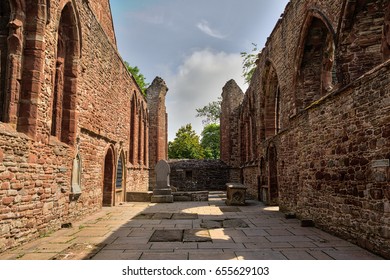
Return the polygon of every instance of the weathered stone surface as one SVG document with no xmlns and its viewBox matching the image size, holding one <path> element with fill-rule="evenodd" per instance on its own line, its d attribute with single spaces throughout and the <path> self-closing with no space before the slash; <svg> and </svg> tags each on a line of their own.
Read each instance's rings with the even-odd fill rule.
<svg viewBox="0 0 390 280">
<path fill-rule="evenodd" d="M 223 221 L 221 220 L 222 221 L 210 220 L 203 220 L 201 224 L 199 225 L 203 228 L 207 229 L 211 229 L 222 228 L 223 227 L 222 224 Z"/>
<path fill-rule="evenodd" d="M 210 236 L 210 234 L 208 230 L 194 229 L 190 229 L 188 230 L 184 230 L 183 241 L 184 242 L 211 242 L 212 240 Z"/>
<path fill-rule="evenodd" d="M 171 219 L 173 214 L 171 213 L 155 213 L 152 218 L 153 219 L 158 219 L 156 220 L 165 219 Z"/>
<path fill-rule="evenodd" d="M 249 226 L 246 222 L 241 219 L 227 219 L 223 221 L 223 228 L 248 228 Z"/>
<path fill-rule="evenodd" d="M 156 178 L 156 185 L 155 185 L 153 190 L 153 194 L 151 198 L 151 202 L 156 203 L 171 203 L 173 202 L 173 198 L 172 191 L 170 187 L 170 167 L 166 160 L 161 160 L 156 164 L 155 168 Z"/>
<path fill-rule="evenodd" d="M 183 230 L 155 230 L 155 231 L 149 241 L 152 242 L 181 242 L 183 238 Z"/>
<path fill-rule="evenodd" d="M 168 160 L 171 170 L 170 179 L 172 187 L 173 186 L 180 192 L 206 191 L 219 190 L 224 190 L 226 181 L 229 181 L 229 168 L 226 164 L 219 160 Z"/>
<path fill-rule="evenodd" d="M 246 193 L 247 187 L 241 184 L 227 183 L 226 185 L 227 195 L 226 204 L 229 205 L 236 205 L 240 206 L 245 205 L 246 197 Z"/>
<path fill-rule="evenodd" d="M 159 160 L 167 160 L 168 156 L 168 152 L 167 148 L 168 144 L 168 135 L 167 133 L 168 117 L 165 104 L 165 99 L 168 89 L 163 79 L 156 77 L 153 81 L 151 85 L 147 90 L 147 96 L 149 112 L 149 161 L 150 175 L 149 188 L 153 189 L 156 183 L 155 176 L 155 166 Z"/>
<path fill-rule="evenodd" d="M 152 218 L 154 215 L 154 213 L 143 213 L 139 214 L 132 219 L 152 219 Z"/>
<path fill-rule="evenodd" d="M 148 191 L 150 192 L 127 192 L 126 195 L 126 201 L 133 202 L 149 202 L 151 201 L 151 197 L 153 193 L 154 192 Z"/>
<path fill-rule="evenodd" d="M 10 109 L 0 115 L 0 223 L 11 231 L 5 235 L 0 234 L 0 240 L 6 237 L 8 241 L 0 249 L 2 251 L 36 237 L 58 229 L 61 225 L 95 212 L 101 208 L 104 200 L 107 206 L 117 205 L 126 200 L 126 192 L 147 192 L 149 187 L 148 152 L 149 117 L 147 101 L 118 54 L 108 0 L 85 1 L 79 0 L 62 2 L 55 0 L 16 6 L 11 10 L 0 8 L 6 17 L 21 14 L 23 19 L 17 19 L 0 26 L 1 34 L 6 31 L 5 41 L 1 40 L 1 81 L 7 81 L 6 87 L 10 95 L 6 97 L 10 104 L 4 104 L 1 96 L 1 107 Z M 79 179 L 76 171 L 72 177 L 73 162 L 78 154 L 81 160 Z M 5 48 L 9 54 L 7 64 L 3 60 Z M 122 158 L 121 173 L 118 169 L 118 158 Z M 166 125 L 158 129 L 166 133 Z M 65 51 L 58 46 L 67 46 Z M 165 96 L 159 96 L 163 103 Z M 115 183 L 115 178 L 123 178 Z M 3 65 L 8 65 L 4 72 Z M 75 187 L 76 178 L 79 184 Z"/>
<path fill-rule="evenodd" d="M 200 225 L 203 228 L 208 229 L 227 228 L 248 228 L 249 226 L 246 222 L 241 219 L 230 219 L 212 220 L 208 220 L 204 219 Z"/>
<path fill-rule="evenodd" d="M 198 214 L 190 213 L 175 213 L 174 215 L 173 213 L 172 219 L 179 220 L 191 220 L 198 219 Z"/>
<path fill-rule="evenodd" d="M 241 212 L 240 208 L 236 207 L 220 207 L 221 212 L 225 213 L 228 212 Z"/>
<path fill-rule="evenodd" d="M 266 45 L 259 55 L 249 88 L 243 98 L 241 90 L 229 81 L 223 90 L 221 125 L 221 157 L 232 168 L 241 168 L 240 180 L 248 187 L 247 194 L 270 205 L 279 205 L 282 211 L 296 213 L 297 217 L 310 217 L 316 225 L 357 242 L 363 236 L 368 240 L 359 244 L 389 259 L 390 246 L 386 234 L 378 228 L 389 227 L 389 219 L 382 219 L 384 211 L 388 211 L 390 174 L 388 163 L 390 156 L 389 136 L 390 94 L 389 30 L 390 8 L 388 1 L 372 1 L 348 2 L 312 0 L 308 1 L 298 0 L 290 3 L 268 39 Z"/>
</svg>

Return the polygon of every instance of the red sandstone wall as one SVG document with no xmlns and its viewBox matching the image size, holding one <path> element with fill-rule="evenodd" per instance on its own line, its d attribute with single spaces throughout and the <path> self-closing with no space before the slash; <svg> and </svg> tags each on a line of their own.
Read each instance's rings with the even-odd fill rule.
<svg viewBox="0 0 390 280">
<path fill-rule="evenodd" d="M 166 108 L 165 103 L 165 98 L 169 88 L 166 85 L 164 80 L 157 76 L 147 90 L 147 94 L 149 113 L 149 169 L 150 167 L 149 175 L 150 179 L 149 181 L 150 185 L 149 188 L 152 189 L 155 187 L 156 181 L 155 166 L 159 160 L 167 160 L 168 156 L 167 145 L 168 133 L 167 129 L 168 123 Z"/>
<path fill-rule="evenodd" d="M 74 67 L 68 75 L 77 80 L 67 91 L 75 93 L 69 100 L 75 104 L 75 119 L 71 120 L 77 142 L 65 144 L 56 137 L 50 135 L 57 46 L 57 29 L 62 7 L 65 1 L 50 1 L 50 19 L 47 25 L 44 12 L 35 13 L 35 4 L 30 3 L 28 8 L 31 15 L 21 28 L 38 28 L 37 33 L 44 34 L 44 44 L 39 41 L 25 45 L 23 55 L 28 58 L 25 65 L 20 65 L 22 73 L 26 67 L 35 67 L 32 72 L 26 72 L 20 94 L 25 98 L 35 98 L 26 122 L 22 128 L 27 128 L 28 135 L 16 131 L 21 128 L 12 123 L 0 123 L 0 252 L 61 227 L 62 224 L 71 222 L 97 210 L 102 207 L 105 156 L 110 146 L 114 153 L 112 164 L 114 181 L 118 158 L 122 152 L 125 156 L 125 165 L 126 173 L 124 191 L 146 191 L 148 187 L 148 154 L 147 128 L 148 122 L 146 101 L 120 59 L 113 41 L 113 37 L 107 37 L 106 32 L 95 17 L 86 1 L 76 0 L 72 2 L 76 11 L 77 27 L 81 27 L 79 39 L 80 54 L 74 60 Z M 77 196 L 72 195 L 71 180 L 73 161 L 78 151 L 81 158 L 81 195 Z M 134 129 L 130 127 L 130 113 L 135 116 Z M 136 110 L 130 110 L 131 99 L 137 103 Z M 111 204 L 118 204 L 120 200 L 114 201 L 115 194 L 113 190 Z M 130 146 L 134 147 L 133 158 L 130 159 Z M 19 77 L 15 75 L 9 78 L 15 82 Z"/>
<path fill-rule="evenodd" d="M 91 8 L 91 9 L 96 17 L 101 26 L 113 45 L 116 46 L 116 40 L 113 23 L 112 17 L 111 13 L 110 2 L 109 0 L 90 0 L 92 1 L 88 1 Z"/>
<path fill-rule="evenodd" d="M 389 143 L 390 133 L 390 83 L 389 78 L 390 62 L 374 71 L 362 77 L 345 89 L 332 95 L 321 104 L 312 108 L 295 118 L 291 123 L 291 131 L 279 136 L 278 164 L 280 175 L 280 205 L 283 210 L 295 210 L 300 216 L 314 219 L 317 225 L 346 238 L 351 238 L 362 246 L 389 257 L 390 226 L 388 222 L 390 215 L 390 196 L 389 192 L 390 176 L 390 167 L 376 167 L 378 160 L 390 160 L 390 147 Z M 295 154 L 290 153 L 295 150 Z"/>
<path fill-rule="evenodd" d="M 249 188 L 248 193 L 269 203 L 278 203 L 283 211 L 294 211 L 301 217 L 313 219 L 318 226 L 356 242 L 360 245 L 384 256 L 390 257 L 390 218 L 389 203 L 390 167 L 375 167 L 390 159 L 389 125 L 390 121 L 389 62 L 382 64 L 387 55 L 381 53 L 381 36 L 379 31 L 384 25 L 385 14 L 390 12 L 387 1 L 371 1 L 365 6 L 354 8 L 346 1 L 297 1 L 291 1 L 286 9 L 283 19 L 278 22 L 259 58 L 257 70 L 245 95 L 239 119 L 241 160 L 242 179 Z M 310 100 L 306 94 L 312 82 L 308 76 L 299 76 L 303 71 L 315 73 L 319 64 L 313 63 L 303 54 L 315 44 L 316 33 L 311 33 L 312 16 L 323 21 L 322 30 L 333 34 L 335 51 L 332 84 L 333 89 L 326 91 L 319 87 Z M 280 90 L 281 108 L 280 112 L 281 130 L 273 135 L 269 132 L 269 119 L 267 106 L 272 98 L 269 87 L 271 66 L 275 69 Z M 276 152 L 276 169 L 270 167 L 274 148 Z M 315 81 L 323 85 L 329 77 L 321 76 L 321 80 Z M 299 91 L 300 77 L 303 81 L 303 91 Z M 351 18 L 351 9 L 356 16 Z M 306 40 L 310 35 L 312 41 Z"/>
</svg>

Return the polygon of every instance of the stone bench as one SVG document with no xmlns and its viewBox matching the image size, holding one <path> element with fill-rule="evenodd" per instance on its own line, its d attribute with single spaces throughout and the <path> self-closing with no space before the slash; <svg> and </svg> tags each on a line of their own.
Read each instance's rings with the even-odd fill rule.
<svg viewBox="0 0 390 280">
<path fill-rule="evenodd" d="M 225 203 L 230 206 L 230 205 L 241 206 L 246 205 L 245 201 L 246 197 L 246 191 L 247 187 L 245 185 L 238 183 L 227 183 L 226 186 L 227 195 L 227 199 Z"/>
</svg>

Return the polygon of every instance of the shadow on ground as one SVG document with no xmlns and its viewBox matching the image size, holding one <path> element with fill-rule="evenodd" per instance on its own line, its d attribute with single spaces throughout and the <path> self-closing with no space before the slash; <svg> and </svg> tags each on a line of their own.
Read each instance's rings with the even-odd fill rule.
<svg viewBox="0 0 390 280">
<path fill-rule="evenodd" d="M 294 259 L 298 260 L 329 259 L 380 259 L 379 257 L 346 241 L 314 228 L 303 228 L 297 219 L 285 219 L 283 214 L 279 212 L 277 207 L 267 207 L 256 201 L 248 201 L 248 206 L 225 206 L 225 192 L 211 192 L 207 202 L 177 202 L 169 204 L 139 203 L 126 203 L 116 207 L 106 208 L 82 221 L 74 224 L 72 228 L 62 230 L 1 255 L 0 259 L 41 259 L 64 260 L 209 260 L 278 260 Z"/>
</svg>

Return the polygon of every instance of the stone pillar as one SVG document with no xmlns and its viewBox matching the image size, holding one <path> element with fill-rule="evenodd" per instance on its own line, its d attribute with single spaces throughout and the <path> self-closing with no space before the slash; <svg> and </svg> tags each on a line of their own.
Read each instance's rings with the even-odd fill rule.
<svg viewBox="0 0 390 280">
<path fill-rule="evenodd" d="M 149 187 L 150 189 L 154 188 L 156 183 L 155 178 L 155 169 L 156 163 L 160 160 L 166 160 L 167 158 L 168 135 L 167 128 L 167 116 L 165 103 L 165 99 L 168 89 L 163 79 L 156 77 L 149 88 L 147 90 L 147 94 L 149 113 L 149 136 L 148 134 L 149 142 L 149 172 L 150 176 Z"/>
<path fill-rule="evenodd" d="M 173 201 L 173 197 L 169 181 L 170 167 L 167 161 L 165 160 L 161 160 L 156 164 L 155 169 L 155 174 L 156 183 L 153 190 L 153 194 L 151 198 L 151 202 L 154 203 L 172 203 Z"/>
<path fill-rule="evenodd" d="M 234 80 L 229 80 L 223 88 L 222 96 L 221 113 L 220 125 L 221 141 L 220 145 L 221 153 L 221 160 L 230 167 L 230 180 L 233 182 L 238 182 L 240 175 L 240 156 L 239 129 L 239 109 L 244 97 L 244 94 Z"/>
</svg>

